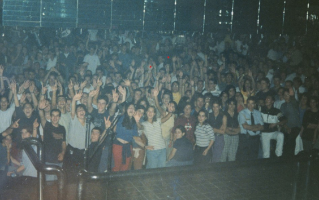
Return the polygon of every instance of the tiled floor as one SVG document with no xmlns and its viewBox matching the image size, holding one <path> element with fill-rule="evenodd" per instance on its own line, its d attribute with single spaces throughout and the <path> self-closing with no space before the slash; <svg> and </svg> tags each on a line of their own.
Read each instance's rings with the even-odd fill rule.
<svg viewBox="0 0 319 200">
<path fill-rule="evenodd" d="M 291 200 L 296 199 L 305 200 L 307 199 L 312 200 L 319 199 L 318 180 L 319 167 L 318 162 L 313 162 L 309 168 L 309 176 L 307 180 L 307 162 L 301 162 L 298 167 L 298 163 L 285 161 L 271 162 L 257 161 L 244 164 L 232 163 L 219 163 L 211 166 L 204 170 L 199 167 L 184 168 L 183 172 L 176 171 L 172 172 L 170 170 L 156 175 L 145 175 L 141 172 L 134 176 L 120 177 L 114 177 L 107 182 L 92 182 L 85 185 L 86 199 L 98 199 L 117 200 L 135 199 L 138 200 L 155 200 L 159 199 L 176 200 L 194 200 L 198 199 L 229 200 L 235 199 L 266 200 Z M 27 187 L 18 187 L 17 191 L 8 188 L 1 191 L 0 199 L 36 199 L 35 192 L 29 188 L 35 188 L 31 185 Z M 47 186 L 45 192 L 45 199 L 55 199 L 56 186 Z M 75 199 L 76 185 L 72 184 L 67 187 L 67 199 Z"/>
</svg>

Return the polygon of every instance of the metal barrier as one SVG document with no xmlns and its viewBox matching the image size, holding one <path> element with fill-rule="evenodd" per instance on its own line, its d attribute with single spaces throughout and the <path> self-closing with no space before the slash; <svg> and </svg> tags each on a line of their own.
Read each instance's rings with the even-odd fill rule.
<svg viewBox="0 0 319 200">
<path fill-rule="evenodd" d="M 43 174 L 52 174 L 57 175 L 58 181 L 58 189 L 57 198 L 58 200 L 62 200 L 64 199 L 65 191 L 64 193 L 65 185 L 65 174 L 62 168 L 58 166 L 52 165 L 46 165 L 44 164 L 43 155 L 43 147 L 42 143 L 39 139 L 35 138 L 28 138 L 23 140 L 22 139 L 22 144 L 25 151 L 36 169 L 38 173 L 38 183 L 39 181 L 38 190 L 38 198 L 39 200 L 43 200 L 43 193 L 44 179 Z M 31 146 L 32 145 L 36 145 L 37 147 L 37 155 Z"/>
</svg>

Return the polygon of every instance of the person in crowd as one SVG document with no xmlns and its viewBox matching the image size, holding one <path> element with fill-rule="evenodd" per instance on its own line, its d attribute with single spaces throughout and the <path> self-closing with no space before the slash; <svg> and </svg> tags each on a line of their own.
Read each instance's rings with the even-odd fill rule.
<svg viewBox="0 0 319 200">
<path fill-rule="evenodd" d="M 193 146 L 191 142 L 185 137 L 186 131 L 184 126 L 180 125 L 175 128 L 173 147 L 173 148 L 168 158 L 168 162 L 166 163 L 166 167 L 179 166 L 192 165 L 194 160 L 193 153 Z"/>
<path fill-rule="evenodd" d="M 249 160 L 257 159 L 258 155 L 258 152 L 260 144 L 260 136 L 261 132 L 264 128 L 263 125 L 264 125 L 261 113 L 257 110 L 255 109 L 256 103 L 256 101 L 254 97 L 249 97 L 247 100 L 247 108 L 246 108 L 239 113 L 238 118 L 239 123 L 240 127 L 239 144 L 236 160 L 242 161 Z"/>
<path fill-rule="evenodd" d="M 284 95 L 285 103 L 283 103 L 280 109 L 282 114 L 284 115 L 287 120 L 287 122 L 284 126 L 285 130 L 285 141 L 284 151 L 284 155 L 290 157 L 295 155 L 295 153 L 296 139 L 299 134 L 301 129 L 301 125 L 299 108 L 298 103 L 293 96 L 290 95 L 290 91 L 287 89 L 285 89 L 283 95 Z"/>
<path fill-rule="evenodd" d="M 259 92 L 258 93 L 257 92 L 255 96 L 257 100 L 263 100 L 267 97 L 265 96 L 271 95 L 269 96 L 274 96 L 277 94 L 272 90 L 270 90 L 270 83 L 269 79 L 265 77 L 266 78 L 264 78 L 260 80 L 261 88 Z"/>
<path fill-rule="evenodd" d="M 204 106 L 205 100 L 203 95 L 198 95 L 195 100 L 194 103 L 195 101 L 194 106 L 195 106 L 193 110 L 191 111 L 191 115 L 194 116 L 197 120 L 197 118 L 199 111 L 201 111 L 202 110 Z"/>
<path fill-rule="evenodd" d="M 189 102 L 187 103 L 186 103 L 183 109 L 183 114 L 179 115 L 175 120 L 174 122 L 174 126 L 172 130 L 172 133 L 174 133 L 177 126 L 181 125 L 184 126 L 186 133 L 185 137 L 186 137 L 194 146 L 195 142 L 194 132 L 196 124 L 196 120 L 191 114 L 192 106 L 190 102 Z"/>
<path fill-rule="evenodd" d="M 143 127 L 143 131 L 148 141 L 148 147 L 146 150 L 147 165 L 146 166 L 147 169 L 154 168 L 158 168 L 165 167 L 166 161 L 166 148 L 165 141 L 162 135 L 162 133 L 161 124 L 168 120 L 170 116 L 171 115 L 167 115 L 164 117 L 160 118 L 156 118 L 156 108 L 153 106 L 149 106 L 146 112 L 145 121 L 141 123 Z"/>
<path fill-rule="evenodd" d="M 227 118 L 223 111 L 222 110 L 220 101 L 216 100 L 212 102 L 212 104 L 213 112 L 209 114 L 208 123 L 210 124 L 214 131 L 215 137 L 214 144 L 212 148 L 212 162 L 220 162 L 220 160 L 224 147 L 224 136 L 227 124 Z"/>
<path fill-rule="evenodd" d="M 211 161 L 212 155 L 212 151 L 211 149 L 214 143 L 215 139 L 214 131 L 210 124 L 207 121 L 208 117 L 208 113 L 202 110 L 198 112 L 198 122 L 195 128 L 195 132 L 194 132 L 196 139 L 194 154 L 194 164 L 207 164 Z"/>
<path fill-rule="evenodd" d="M 303 142 L 303 149 L 307 151 L 311 150 L 316 142 L 317 138 L 317 131 L 319 124 L 319 118 L 318 103 L 318 98 L 313 96 L 309 98 L 309 105 L 310 109 L 305 111 L 305 113 L 303 117 L 302 125 L 302 129 L 300 134 Z"/>
<path fill-rule="evenodd" d="M 276 146 L 275 153 L 277 157 L 278 157 L 282 156 L 283 150 L 284 139 L 284 135 L 283 133 L 279 131 L 280 125 L 281 126 L 287 122 L 284 119 L 284 117 L 279 109 L 275 108 L 274 107 L 274 97 L 272 96 L 267 96 L 265 100 L 265 106 L 261 108 L 261 111 L 264 124 L 264 128 L 261 135 L 261 139 L 263 152 L 263 158 L 269 158 L 270 156 L 270 141 L 272 140 L 276 140 Z"/>
<path fill-rule="evenodd" d="M 227 118 L 227 124 L 224 136 L 224 147 L 220 161 L 222 162 L 231 161 L 235 161 L 239 142 L 239 137 L 240 129 L 238 121 L 238 114 L 236 106 L 237 108 L 237 103 L 235 99 L 229 99 L 227 102 L 227 112 L 225 112 L 225 114 Z"/>
<path fill-rule="evenodd" d="M 139 123 L 140 117 L 135 111 L 134 104 L 127 104 L 124 115 L 120 117 L 117 123 L 115 128 L 116 134 L 115 138 L 113 142 L 112 150 L 114 161 L 114 166 L 111 171 L 125 171 L 129 170 L 130 165 L 132 156 L 132 142 L 133 140 L 139 145 L 143 148 L 147 148 L 140 138 L 138 132 L 138 127 L 142 127 Z"/>
</svg>

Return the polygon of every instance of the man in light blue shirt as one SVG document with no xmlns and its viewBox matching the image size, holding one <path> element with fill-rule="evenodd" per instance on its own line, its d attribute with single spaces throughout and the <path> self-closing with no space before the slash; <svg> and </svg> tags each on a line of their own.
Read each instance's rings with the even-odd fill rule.
<svg viewBox="0 0 319 200">
<path fill-rule="evenodd" d="M 238 116 L 239 125 L 240 125 L 241 134 L 239 134 L 239 144 L 237 156 L 237 160 L 250 160 L 257 159 L 258 155 L 258 151 L 260 143 L 260 134 L 264 127 L 262 126 L 264 125 L 261 113 L 257 110 L 255 109 L 256 101 L 254 97 L 249 97 L 247 100 L 247 108 L 241 111 Z"/>
</svg>

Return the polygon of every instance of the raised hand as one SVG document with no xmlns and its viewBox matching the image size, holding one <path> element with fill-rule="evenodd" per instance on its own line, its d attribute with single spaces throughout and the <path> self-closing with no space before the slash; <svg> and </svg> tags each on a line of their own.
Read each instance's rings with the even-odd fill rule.
<svg viewBox="0 0 319 200">
<path fill-rule="evenodd" d="M 0 65 L 0 76 L 2 76 L 3 75 L 4 67 L 3 65 Z"/>
<path fill-rule="evenodd" d="M 115 91 L 117 90 L 112 90 L 113 103 L 114 102 L 118 102 L 119 96 L 119 94 Z"/>
<path fill-rule="evenodd" d="M 84 81 L 80 84 L 80 88 L 82 89 L 86 86 L 87 82 L 86 80 Z"/>
<path fill-rule="evenodd" d="M 32 83 L 30 83 L 29 89 L 30 93 L 33 93 L 35 89 L 35 85 Z"/>
<path fill-rule="evenodd" d="M 98 93 L 98 91 L 96 90 L 92 90 L 91 92 L 90 90 L 89 97 L 93 97 L 97 95 Z"/>
<path fill-rule="evenodd" d="M 39 127 L 39 123 L 37 121 L 37 117 L 33 123 L 33 129 L 35 129 Z"/>
<path fill-rule="evenodd" d="M 16 120 L 11 126 L 11 128 L 18 128 L 19 127 L 19 123 L 20 119 Z"/>
<path fill-rule="evenodd" d="M 124 97 L 126 94 L 126 89 L 121 86 L 120 87 L 119 85 L 118 90 Z"/>
<path fill-rule="evenodd" d="M 14 81 L 12 81 L 10 85 L 10 88 L 13 94 L 16 94 L 16 82 Z"/>
<path fill-rule="evenodd" d="M 30 86 L 30 84 L 29 80 L 25 81 L 23 84 L 23 88 L 26 89 Z"/>
<path fill-rule="evenodd" d="M 23 93 L 20 98 L 20 103 L 24 103 L 26 98 L 26 94 L 24 93 Z"/>
<path fill-rule="evenodd" d="M 48 88 L 43 86 L 43 83 L 42 86 L 42 91 L 41 91 L 43 95 L 45 95 L 47 91 Z"/>
<path fill-rule="evenodd" d="M 47 106 L 46 104 L 46 100 L 44 99 L 40 101 L 38 105 L 38 108 L 41 110 L 45 109 Z"/>
<path fill-rule="evenodd" d="M 153 93 L 154 97 L 157 97 L 159 93 L 158 89 L 154 89 Z"/>
<path fill-rule="evenodd" d="M 131 85 L 131 81 L 127 79 L 125 81 L 124 79 L 124 84 L 127 88 L 128 87 Z"/>
<path fill-rule="evenodd" d="M 79 84 L 74 84 L 74 90 L 77 91 L 81 88 L 80 87 Z"/>
<path fill-rule="evenodd" d="M 78 93 L 74 95 L 73 100 L 76 101 L 80 100 L 83 94 L 82 92 L 78 92 Z"/>
<path fill-rule="evenodd" d="M 107 118 L 107 120 L 105 116 L 104 119 L 105 127 L 106 129 L 110 127 L 111 125 L 110 117 Z"/>
</svg>

